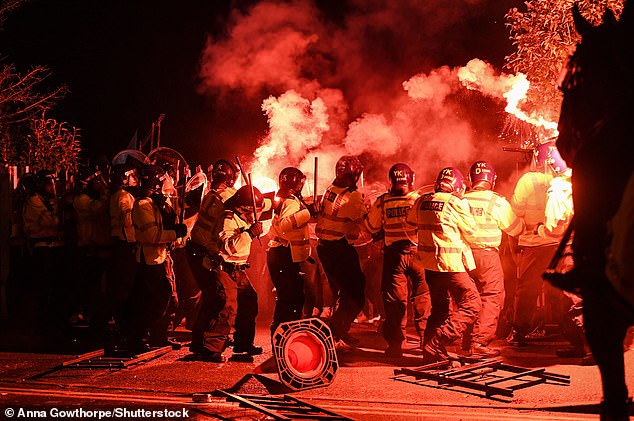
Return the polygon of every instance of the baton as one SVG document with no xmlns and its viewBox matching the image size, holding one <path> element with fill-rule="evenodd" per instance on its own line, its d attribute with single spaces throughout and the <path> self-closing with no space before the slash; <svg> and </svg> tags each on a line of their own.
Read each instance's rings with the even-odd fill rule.
<svg viewBox="0 0 634 421">
<path fill-rule="evenodd" d="M 247 175 L 245 172 L 242 166 L 238 157 L 237 155 L 235 158 L 235 159 L 242 176 L 245 183 L 250 183 L 249 178 L 248 180 Z"/>
<path fill-rule="evenodd" d="M 318 192 L 317 188 L 318 180 L 318 158 L 319 157 L 315 156 L 314 161 L 314 175 L 313 190 L 313 194 L 314 198 L 313 203 L 317 203 Z"/>
<path fill-rule="evenodd" d="M 247 178 L 251 193 L 252 197 L 253 215 L 254 219 L 254 223 L 258 223 L 257 215 L 256 204 L 254 192 L 254 187 L 251 178 L 251 174 L 249 173 Z M 257 236 L 257 238 L 261 245 L 261 241 L 259 236 Z"/>
</svg>

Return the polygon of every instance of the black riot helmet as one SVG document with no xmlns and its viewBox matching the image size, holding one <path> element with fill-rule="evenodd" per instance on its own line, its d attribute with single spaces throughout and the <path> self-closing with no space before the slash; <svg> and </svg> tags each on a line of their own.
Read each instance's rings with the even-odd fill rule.
<svg viewBox="0 0 634 421">
<path fill-rule="evenodd" d="M 336 177 L 333 183 L 336 187 L 356 188 L 356 184 L 364 168 L 360 160 L 355 156 L 346 155 L 341 157 L 336 163 L 335 172 Z"/>
<path fill-rule="evenodd" d="M 145 196 L 150 196 L 154 194 L 162 195 L 164 182 L 166 178 L 166 171 L 162 166 L 153 164 L 146 164 L 141 170 L 141 184 L 142 194 Z"/>
<path fill-rule="evenodd" d="M 36 192 L 50 199 L 54 198 L 56 195 L 56 181 L 55 172 L 51 170 L 41 170 L 36 173 L 34 183 Z"/>
<path fill-rule="evenodd" d="M 238 177 L 238 169 L 231 162 L 224 159 L 221 159 L 213 163 L 211 173 L 212 181 L 215 184 L 225 183 L 228 187 L 233 187 Z"/>
<path fill-rule="evenodd" d="M 407 164 L 401 163 L 397 163 L 391 167 L 388 173 L 388 177 L 390 184 L 390 193 L 397 195 L 403 195 L 408 193 L 413 190 L 415 173 Z"/>
<path fill-rule="evenodd" d="M 485 161 L 477 161 L 472 164 L 469 173 L 469 178 L 471 185 L 472 189 L 481 189 L 489 190 L 493 189 L 495 182 L 497 178 L 494 167 L 489 163 Z"/>
<path fill-rule="evenodd" d="M 113 165 L 111 170 L 110 177 L 111 186 L 116 189 L 122 187 L 127 188 L 136 186 L 138 182 L 138 176 L 135 165 L 130 164 L 127 163 L 123 164 L 117 164 Z"/>
<path fill-rule="evenodd" d="M 30 196 L 36 192 L 36 176 L 34 173 L 29 172 L 25 173 L 19 178 L 16 189 L 16 194 L 21 197 L 25 198 Z"/>
<path fill-rule="evenodd" d="M 241 218 L 248 222 L 251 222 L 254 211 L 253 206 L 255 201 L 256 212 L 261 212 L 264 208 L 264 198 L 261 192 L 255 187 L 253 187 L 253 195 L 252 193 L 250 185 L 245 185 L 238 189 L 235 194 L 224 202 L 225 209 L 230 210 L 240 215 Z"/>
<path fill-rule="evenodd" d="M 279 175 L 279 184 L 278 197 L 287 197 L 291 195 L 294 195 L 301 198 L 301 192 L 307 177 L 298 169 L 294 167 L 287 167 L 282 170 Z"/>
<path fill-rule="evenodd" d="M 439 172 L 434 187 L 435 192 L 441 192 L 454 193 L 461 196 L 465 189 L 464 177 L 460 170 L 454 167 L 446 167 Z"/>
</svg>

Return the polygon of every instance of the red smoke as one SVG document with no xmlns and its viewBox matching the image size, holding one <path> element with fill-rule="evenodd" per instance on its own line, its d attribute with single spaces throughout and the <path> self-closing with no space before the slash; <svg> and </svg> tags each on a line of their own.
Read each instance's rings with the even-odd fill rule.
<svg viewBox="0 0 634 421">
<path fill-rule="evenodd" d="M 253 147 L 253 161 L 247 164 L 256 175 L 274 178 L 284 166 L 299 166 L 312 179 L 313 157 L 319 156 L 320 189 L 332 180 L 335 160 L 343 154 L 360 155 L 366 167 L 365 181 L 385 181 L 387 169 L 395 162 L 406 162 L 417 172 L 417 185 L 429 184 L 441 168 L 450 165 L 459 167 L 466 172 L 475 159 L 488 159 L 501 173 L 501 167 L 513 168 L 518 156 L 501 152 L 501 145 L 497 138 L 505 104 L 502 100 L 491 109 L 478 108 L 483 102 L 474 101 L 456 75 L 459 66 L 464 65 L 470 46 L 459 44 L 455 29 L 467 18 L 478 13 L 482 1 L 426 2 L 415 0 L 350 1 L 342 15 L 318 8 L 309 0 L 298 0 L 287 2 L 262 1 L 244 12 L 234 11 L 229 19 L 225 38 L 209 39 L 201 58 L 201 92 L 219 93 L 239 90 L 261 105 L 270 128 Z M 458 67 L 444 65 L 452 58 L 458 57 Z"/>
</svg>

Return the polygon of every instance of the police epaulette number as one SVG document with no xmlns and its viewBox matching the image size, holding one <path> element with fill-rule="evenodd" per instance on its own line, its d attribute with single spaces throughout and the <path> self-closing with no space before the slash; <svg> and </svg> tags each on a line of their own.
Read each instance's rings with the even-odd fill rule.
<svg viewBox="0 0 634 421">
<path fill-rule="evenodd" d="M 336 193 L 331 191 L 327 191 L 325 197 L 325 199 L 331 202 L 334 202 L 336 199 L 337 195 Z"/>
<path fill-rule="evenodd" d="M 435 211 L 439 212 L 443 210 L 444 204 L 444 202 L 434 201 L 423 201 L 420 206 L 420 210 L 426 210 Z"/>
</svg>

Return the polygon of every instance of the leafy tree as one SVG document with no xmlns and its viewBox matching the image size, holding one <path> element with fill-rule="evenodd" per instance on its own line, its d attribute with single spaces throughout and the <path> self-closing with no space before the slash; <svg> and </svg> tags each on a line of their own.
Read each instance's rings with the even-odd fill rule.
<svg viewBox="0 0 634 421">
<path fill-rule="evenodd" d="M 554 121 L 558 119 L 562 96 L 556 86 L 566 58 L 580 39 L 574 28 L 571 10 L 574 3 L 578 4 L 581 14 L 592 23 L 596 25 L 601 23 L 603 14 L 606 8 L 610 9 L 619 17 L 625 0 L 528 0 L 524 2 L 526 9 L 522 11 L 513 7 L 505 16 L 511 39 L 516 50 L 506 58 L 506 67 L 514 73 L 523 72 L 531 83 L 528 95 L 528 106 L 549 120 Z"/>
<path fill-rule="evenodd" d="M 0 165 L 10 165 L 29 166 L 34 169 L 73 170 L 77 165 L 79 146 L 78 129 L 45 117 L 46 113 L 66 94 L 67 88 L 63 86 L 46 91 L 42 86 L 45 79 L 50 76 L 50 72 L 46 67 L 36 66 L 23 73 L 18 72 L 14 64 L 2 64 L 0 68 Z M 21 0 L 5 0 L 0 5 L 0 25 L 5 21 L 8 14 L 19 7 L 25 1 Z"/>
</svg>

